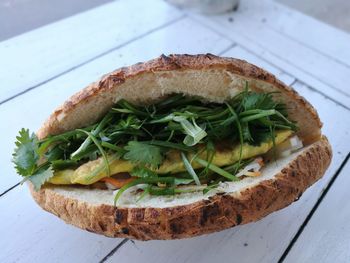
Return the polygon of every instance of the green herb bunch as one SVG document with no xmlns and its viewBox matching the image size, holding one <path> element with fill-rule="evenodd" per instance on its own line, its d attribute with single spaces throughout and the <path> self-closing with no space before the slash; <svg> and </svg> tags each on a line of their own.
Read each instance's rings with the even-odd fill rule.
<svg viewBox="0 0 350 263">
<path fill-rule="evenodd" d="M 156 103 L 145 106 L 137 106 L 125 100 L 121 100 L 97 123 L 84 128 L 49 137 L 40 142 L 34 134 L 30 135 L 28 130 L 22 129 L 17 137 L 16 148 L 13 155 L 13 160 L 18 173 L 23 176 L 25 180 L 29 179 L 37 190 L 54 175 L 55 170 L 77 167 L 83 163 L 102 157 L 105 163 L 105 168 L 109 173 L 108 156 L 113 155 L 137 164 L 136 168 L 132 171 L 132 175 L 140 178 L 130 183 L 118 192 L 117 199 L 124 190 L 133 185 L 147 183 L 150 187 L 144 191 L 155 195 L 168 194 L 174 194 L 180 191 L 176 186 L 180 184 L 194 183 L 199 187 L 204 176 L 212 183 L 218 183 L 213 174 L 218 175 L 220 180 L 238 180 L 234 175 L 245 162 L 241 161 L 228 167 L 218 167 L 210 162 L 216 150 L 214 146 L 217 142 L 225 141 L 230 144 L 240 143 L 241 145 L 245 142 L 250 144 L 257 145 L 268 139 L 274 140 L 274 130 L 286 129 L 297 130 L 296 124 L 287 118 L 286 106 L 282 103 L 275 101 L 273 93 L 257 93 L 247 89 L 224 103 L 205 103 L 199 98 L 177 94 L 169 96 Z M 174 175 L 158 175 L 151 171 L 161 165 L 165 157 L 166 152 L 172 149 L 179 150 L 187 172 Z M 196 158 L 196 162 L 200 163 L 204 168 L 199 171 L 194 170 L 191 165 L 192 160 L 187 159 L 188 153 L 196 153 L 199 145 L 204 146 L 208 154 L 207 160 Z M 164 183 L 167 187 L 158 187 L 157 183 Z"/>
</svg>

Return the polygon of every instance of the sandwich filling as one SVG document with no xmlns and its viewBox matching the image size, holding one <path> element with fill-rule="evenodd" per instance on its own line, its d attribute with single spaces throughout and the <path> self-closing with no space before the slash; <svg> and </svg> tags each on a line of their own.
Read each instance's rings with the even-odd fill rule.
<svg viewBox="0 0 350 263">
<path fill-rule="evenodd" d="M 116 189 L 115 204 L 125 191 L 136 186 L 141 198 L 148 196 L 172 195 L 202 191 L 206 193 L 216 188 L 224 181 L 238 181 L 247 176 L 255 177 L 260 175 L 260 169 L 272 158 L 287 155 L 303 146 L 294 133 L 298 130 L 297 124 L 288 118 L 286 106 L 275 98 L 276 93 L 258 93 L 247 89 L 222 103 L 205 102 L 201 97 L 192 97 L 181 94 L 174 94 L 163 98 L 154 103 L 142 106 L 136 105 L 124 100 L 118 101 L 100 121 L 92 125 L 45 138 L 41 140 L 23 128 L 17 138 L 13 159 L 18 173 L 24 177 L 23 181 L 30 180 L 37 191 L 45 184 L 68 185 Z"/>
</svg>

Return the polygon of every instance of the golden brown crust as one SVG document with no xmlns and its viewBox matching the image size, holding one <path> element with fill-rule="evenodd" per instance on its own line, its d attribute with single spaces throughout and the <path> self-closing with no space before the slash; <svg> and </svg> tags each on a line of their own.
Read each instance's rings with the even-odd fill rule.
<svg viewBox="0 0 350 263">
<path fill-rule="evenodd" d="M 166 72 L 174 72 L 214 70 L 222 71 L 222 83 L 229 83 L 227 75 L 232 74 L 239 76 L 252 82 L 251 85 L 256 85 L 255 89 L 259 89 L 259 85 L 255 82 L 267 83 L 273 85 L 275 89 L 280 91 L 283 97 L 290 101 L 291 107 L 291 117 L 302 124 L 299 136 L 303 138 L 305 142 L 311 142 L 320 138 L 320 129 L 322 125 L 314 108 L 302 97 L 298 93 L 275 78 L 275 76 L 262 69 L 247 62 L 239 59 L 219 57 L 211 54 L 201 55 L 171 55 L 167 56 L 163 55 L 153 60 L 143 63 L 139 63 L 129 67 L 121 68 L 102 77 L 102 79 L 90 85 L 73 96 L 54 112 L 38 132 L 38 137 L 43 138 L 49 135 L 58 134 L 70 129 L 78 128 L 83 125 L 87 125 L 95 121 L 104 114 L 113 105 L 116 93 L 127 81 L 138 78 L 145 78 L 145 85 L 155 85 L 156 81 L 155 73 Z M 136 85 L 130 84 L 126 89 L 134 89 Z M 146 82 L 146 74 L 149 78 Z M 68 120 L 67 120 L 67 116 L 72 117 Z M 136 94 L 135 97 L 143 95 Z"/>
<path fill-rule="evenodd" d="M 108 205 L 93 205 L 61 195 L 49 188 L 45 188 L 37 192 L 31 190 L 33 197 L 42 208 L 56 215 L 69 223 L 89 231 L 112 237 L 123 237 L 142 240 L 159 239 L 170 239 L 185 238 L 218 231 L 238 225 L 256 221 L 263 217 L 288 205 L 299 198 L 308 187 L 321 178 L 330 163 L 332 155 L 331 147 L 326 137 L 322 138 L 300 154 L 279 172 L 273 179 L 263 181 L 255 186 L 245 189 L 239 194 L 235 193 L 222 195 L 216 195 L 210 198 L 187 205 L 164 208 L 118 208 Z"/>
</svg>

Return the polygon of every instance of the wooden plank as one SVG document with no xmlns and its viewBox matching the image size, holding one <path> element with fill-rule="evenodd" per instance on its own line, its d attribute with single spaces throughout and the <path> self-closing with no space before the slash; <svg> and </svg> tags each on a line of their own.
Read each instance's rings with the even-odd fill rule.
<svg viewBox="0 0 350 263">
<path fill-rule="evenodd" d="M 8 126 L 3 131 L 0 139 L 2 170 L 2 179 L 0 182 L 0 193 L 17 183 L 20 179 L 15 173 L 11 160 L 11 156 L 14 146 L 14 141 L 19 129 L 26 127 L 33 131 L 37 130 L 45 119 L 54 109 L 71 95 L 102 75 L 119 67 L 150 59 L 158 56 L 163 53 L 190 53 L 190 54 L 211 52 L 217 54 L 227 49 L 231 44 L 228 40 L 224 39 L 218 35 L 189 19 L 184 19 L 146 36 L 128 45 L 95 60 L 62 76 L 43 85 L 4 104 L 0 105 L 0 119 Z"/>
<path fill-rule="evenodd" d="M 1 250 L 0 257 L 0 262 L 44 262 L 48 260 L 52 262 L 66 262 L 68 258 L 72 262 L 96 262 L 100 260 L 112 249 L 122 241 L 122 239 L 112 239 L 90 233 L 86 231 L 82 231 L 70 225 L 66 224 L 58 218 L 40 209 L 31 197 L 27 186 L 15 188 L 5 196 L 0 197 L 1 222 L 0 227 L 1 238 L 0 241 Z"/>
<path fill-rule="evenodd" d="M 149 32 L 172 22 L 182 17 L 182 13 L 162 1 L 153 0 L 149 1 L 127 0 L 129 1 L 116 1 L 79 14 L 32 31 L 0 43 L 0 81 L 1 85 L 0 102 L 12 96 L 65 72 L 110 50 L 127 43 Z M 127 13 L 126 10 L 133 10 Z"/>
<path fill-rule="evenodd" d="M 246 49 L 264 59 L 300 80 L 306 83 L 310 86 L 339 101 L 346 105 L 350 105 L 350 90 L 346 84 L 346 80 L 350 73 L 350 68 L 343 65 L 275 31 L 246 17 L 243 13 L 235 13 L 233 22 L 230 21 L 231 14 L 213 17 L 208 17 L 190 13 L 191 17 L 215 31 L 234 41 Z"/>
<path fill-rule="evenodd" d="M 298 230 L 300 226 L 341 163 L 349 151 L 350 146 L 350 142 L 345 142 L 343 138 L 346 136 L 350 127 L 350 119 L 344 119 L 344 116 L 348 115 L 349 111 L 299 83 L 295 83 L 295 88 L 313 104 L 318 110 L 321 118 L 324 122 L 323 132 L 327 135 L 333 147 L 334 157 L 331 166 L 323 178 L 312 187 L 306 191 L 299 201 L 280 211 L 274 213 L 257 222 L 237 227 L 210 235 L 184 240 L 178 240 L 166 242 L 159 241 L 141 242 L 128 242 L 109 258 L 110 262 L 116 261 L 121 262 L 137 262 L 141 257 L 143 261 L 156 263 L 161 262 L 215 262 L 229 259 L 236 260 L 240 262 L 277 262 Z M 333 127 L 337 127 L 336 131 Z"/>
<path fill-rule="evenodd" d="M 349 187 L 350 183 L 350 162 L 348 161 L 321 203 L 310 220 L 299 238 L 290 251 L 284 262 L 288 263 L 297 262 L 349 262 L 350 256 L 350 205 L 349 201 L 350 197 Z"/>
<path fill-rule="evenodd" d="M 317 51 L 345 65 L 350 66 L 350 36 L 349 34 L 312 17 L 301 13 L 294 9 L 288 7 L 275 1 L 267 0 L 252 0 L 248 1 L 241 1 L 238 12 L 243 12 L 246 16 L 275 30 L 308 47 Z"/>
</svg>

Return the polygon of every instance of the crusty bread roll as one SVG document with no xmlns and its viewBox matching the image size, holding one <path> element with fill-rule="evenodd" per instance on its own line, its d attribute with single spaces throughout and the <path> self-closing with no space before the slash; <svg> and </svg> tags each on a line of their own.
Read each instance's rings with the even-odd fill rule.
<svg viewBox="0 0 350 263">
<path fill-rule="evenodd" d="M 200 96 L 203 100 L 221 102 L 243 90 L 247 81 L 250 89 L 258 91 L 279 91 L 273 96 L 287 104 L 289 117 L 299 124 L 298 136 L 303 140 L 305 147 L 297 152 L 269 164 L 263 168 L 261 176 L 252 178 L 248 177 L 238 182 L 227 182 L 223 184 L 224 193 L 216 194 L 188 193 L 170 197 L 154 197 L 143 200 L 137 203 L 131 201 L 133 196 L 125 196 L 122 203 L 115 208 L 113 204 L 113 192 L 109 190 L 90 189 L 73 187 L 47 186 L 36 192 L 31 189 L 32 195 L 41 207 L 70 223 L 86 230 L 112 237 L 126 237 L 140 240 L 185 238 L 221 230 L 237 225 L 255 221 L 272 212 L 282 208 L 297 200 L 302 193 L 322 176 L 330 163 L 332 155 L 331 147 L 326 137 L 321 135 L 321 123 L 315 109 L 295 91 L 278 80 L 271 74 L 260 68 L 241 60 L 230 58 L 222 58 L 209 54 L 204 55 L 178 55 L 162 56 L 153 60 L 117 70 L 105 76 L 100 80 L 90 85 L 73 96 L 53 113 L 37 133 L 40 139 L 94 123 L 110 109 L 121 97 L 136 104 L 145 104 L 157 101 L 168 94 L 177 93 Z"/>
</svg>

